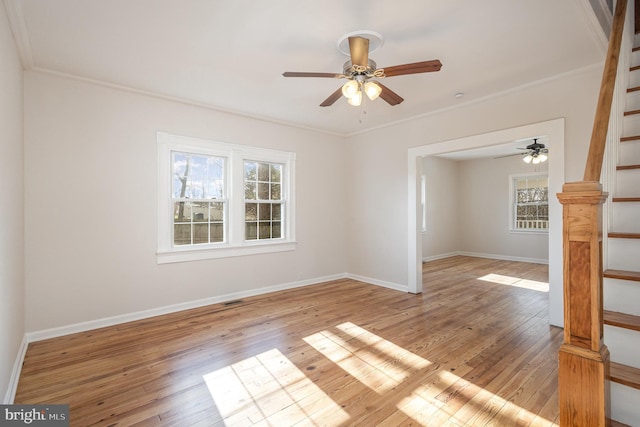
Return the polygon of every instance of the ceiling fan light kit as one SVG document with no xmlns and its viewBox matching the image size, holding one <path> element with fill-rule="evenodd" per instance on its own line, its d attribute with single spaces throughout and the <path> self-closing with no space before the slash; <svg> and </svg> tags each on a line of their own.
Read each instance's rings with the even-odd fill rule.
<svg viewBox="0 0 640 427">
<path fill-rule="evenodd" d="M 548 160 L 548 155 L 547 157 L 548 150 L 544 144 L 537 142 L 538 138 L 533 138 L 533 143 L 528 145 L 524 148 L 518 147 L 517 150 L 527 150 L 523 153 L 518 153 L 505 155 L 494 158 L 496 159 L 515 156 L 522 156 L 522 159 L 525 163 L 537 165 L 544 162 Z"/>
<path fill-rule="evenodd" d="M 533 154 L 527 154 L 522 160 L 526 163 L 530 163 L 537 164 L 545 162 L 548 158 L 545 154 L 537 154 L 539 155 Z"/>
<path fill-rule="evenodd" d="M 527 146 L 526 149 L 530 151 L 523 157 L 523 161 L 528 164 L 532 163 L 537 164 L 545 162 L 548 158 L 547 154 L 548 150 L 545 145 L 537 142 L 537 138 L 534 138 L 534 143 Z"/>
<path fill-rule="evenodd" d="M 382 89 L 377 83 L 373 82 L 366 82 L 364 85 L 364 90 L 368 98 L 372 101 L 378 98 L 382 91 Z"/>
<path fill-rule="evenodd" d="M 319 105 L 323 107 L 332 105 L 343 95 L 351 106 L 361 106 L 364 92 L 371 101 L 380 97 L 391 106 L 400 104 L 404 99 L 384 85 L 371 79 L 439 71 L 442 65 L 438 59 L 400 65 L 378 69 L 376 63 L 369 58 L 369 53 L 382 46 L 383 40 L 381 35 L 372 31 L 360 31 L 347 34 L 338 41 L 338 49 L 343 53 L 349 55 L 351 59 L 344 64 L 342 74 L 310 72 L 284 72 L 283 77 L 310 77 L 333 78 L 344 78 L 349 80 Z"/>
</svg>

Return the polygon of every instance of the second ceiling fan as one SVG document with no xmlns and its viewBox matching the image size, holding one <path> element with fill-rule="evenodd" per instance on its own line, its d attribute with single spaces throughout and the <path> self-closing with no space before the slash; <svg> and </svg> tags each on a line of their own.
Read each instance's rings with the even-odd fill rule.
<svg viewBox="0 0 640 427">
<path fill-rule="evenodd" d="M 382 68 L 378 68 L 375 62 L 369 58 L 369 39 L 361 36 L 352 36 L 348 38 L 350 58 L 344 65 L 342 74 L 317 72 L 284 72 L 283 77 L 309 77 L 332 78 L 343 78 L 349 81 L 339 88 L 319 105 L 323 107 L 331 106 L 342 96 L 346 97 L 350 105 L 359 106 L 362 101 L 363 93 L 371 100 L 375 100 L 378 96 L 392 106 L 399 104 L 404 101 L 402 97 L 375 79 L 404 75 L 439 71 L 442 66 L 441 62 L 437 59 Z"/>
</svg>

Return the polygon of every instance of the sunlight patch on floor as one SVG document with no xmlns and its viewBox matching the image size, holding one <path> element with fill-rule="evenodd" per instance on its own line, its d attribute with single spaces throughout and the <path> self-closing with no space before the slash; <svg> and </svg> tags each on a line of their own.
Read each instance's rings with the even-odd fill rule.
<svg viewBox="0 0 640 427">
<path fill-rule="evenodd" d="M 436 382 L 421 386 L 415 389 L 410 396 L 404 398 L 398 403 L 397 407 L 421 425 L 429 425 L 458 426 L 495 425 L 528 425 L 535 419 L 539 424 L 549 426 L 554 424 L 499 396 L 468 381 L 449 371 L 440 371 Z M 466 402 L 462 406 L 447 404 L 460 396 Z M 501 424 L 494 424 L 499 421 L 494 418 L 498 412 Z M 474 402 L 485 402 L 481 408 Z"/>
<path fill-rule="evenodd" d="M 529 289 L 532 290 L 544 292 L 549 292 L 549 284 L 546 282 L 542 282 L 497 274 L 488 274 L 477 279 L 479 280 L 486 281 L 503 285 Z"/>
<path fill-rule="evenodd" d="M 241 425 L 265 422 L 271 425 L 290 425 L 302 420 L 311 425 L 321 425 L 322 413 L 331 413 L 331 419 L 340 422 L 348 421 L 349 415 L 330 398 L 286 357 L 277 348 L 209 373 L 203 377 L 218 410 L 227 425 Z"/>
<path fill-rule="evenodd" d="M 350 322 L 345 322 L 333 328 L 307 336 L 303 340 L 358 381 L 380 395 L 380 399 L 393 399 L 398 410 L 385 419 L 385 423 L 406 422 L 407 416 L 420 425 L 459 426 L 492 425 L 497 422 L 509 425 L 537 425 L 554 426 L 553 422 L 532 413 L 511 401 L 474 384 L 463 377 L 475 369 L 463 363 L 455 368 L 436 367 L 428 360 Z M 311 380 L 276 348 L 209 373 L 203 377 L 220 414 L 226 425 L 319 425 L 326 425 L 326 420 L 331 419 L 331 425 L 344 425 L 352 420 L 347 407 L 342 406 Z M 500 276 L 494 278 L 511 286 L 522 280 Z M 417 385 L 401 393 L 402 385 L 408 380 Z"/>
<path fill-rule="evenodd" d="M 396 386 L 407 378 L 412 371 L 429 366 L 430 362 L 350 322 L 346 322 L 336 327 L 336 333 L 326 330 L 303 338 L 306 342 L 363 384 L 378 393 L 383 393 Z"/>
</svg>

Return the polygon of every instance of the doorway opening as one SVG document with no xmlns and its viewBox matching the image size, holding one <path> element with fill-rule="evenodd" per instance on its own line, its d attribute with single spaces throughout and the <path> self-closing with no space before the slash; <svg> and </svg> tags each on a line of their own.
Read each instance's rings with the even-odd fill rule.
<svg viewBox="0 0 640 427">
<path fill-rule="evenodd" d="M 423 221 L 421 205 L 421 197 L 422 157 L 432 156 L 469 150 L 490 150 L 506 143 L 536 137 L 543 137 L 548 142 L 549 154 L 548 166 L 549 182 L 549 238 L 548 242 L 549 266 L 549 320 L 552 325 L 563 326 L 563 308 L 562 285 L 563 280 L 562 257 L 562 208 L 554 194 L 560 193 L 565 180 L 564 171 L 564 118 L 501 130 L 422 146 L 409 149 L 408 155 L 408 290 L 412 293 L 422 293 L 422 229 Z"/>
</svg>

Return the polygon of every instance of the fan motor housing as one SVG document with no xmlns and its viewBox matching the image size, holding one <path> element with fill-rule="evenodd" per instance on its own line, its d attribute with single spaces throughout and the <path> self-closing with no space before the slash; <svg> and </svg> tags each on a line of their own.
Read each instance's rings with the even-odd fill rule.
<svg viewBox="0 0 640 427">
<path fill-rule="evenodd" d="M 353 69 L 353 65 L 351 60 L 346 61 L 343 66 L 343 74 L 349 76 L 354 76 L 359 74 L 364 75 L 373 73 L 377 68 L 376 62 L 371 59 L 368 59 L 367 67 L 364 72 L 355 72 Z"/>
</svg>

